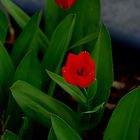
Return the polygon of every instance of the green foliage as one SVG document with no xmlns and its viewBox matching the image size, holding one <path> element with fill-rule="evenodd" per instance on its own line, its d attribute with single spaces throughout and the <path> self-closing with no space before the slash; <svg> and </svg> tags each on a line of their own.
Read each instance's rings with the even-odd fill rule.
<svg viewBox="0 0 140 140">
<path fill-rule="evenodd" d="M 61 66 L 69 44 L 71 39 L 73 30 L 75 23 L 76 15 L 70 14 L 59 24 L 55 30 L 51 39 L 50 45 L 45 55 L 42 63 L 43 63 L 44 68 L 48 68 L 47 69 L 52 71 L 56 73 L 59 73 L 61 68 Z M 52 81 L 48 92 L 49 95 L 52 95 L 54 91 L 55 85 Z M 51 62 L 50 60 L 51 58 Z"/>
<path fill-rule="evenodd" d="M 20 62 L 16 70 L 15 74 L 14 81 L 18 80 L 22 80 L 27 82 L 39 88 L 40 90 L 42 86 L 42 74 L 41 70 L 42 72 L 41 65 L 37 57 L 37 50 L 30 49 Z"/>
<path fill-rule="evenodd" d="M 48 95 L 46 95 L 38 89 L 27 83 L 23 81 L 17 81 L 16 84 L 15 82 L 11 88 L 12 94 L 14 98 L 19 105 L 26 114 L 36 120 L 40 123 L 41 123 L 47 127 L 51 126 L 50 125 L 50 118 L 52 113 L 56 114 L 61 117 L 67 122 L 74 128 L 77 130 L 79 129 L 78 123 L 76 115 L 71 109 L 61 102 L 55 99 Z"/>
<path fill-rule="evenodd" d="M 84 105 L 86 104 L 86 98 L 85 97 L 78 87 L 73 86 L 67 83 L 64 79 L 65 78 L 63 78 L 60 76 L 56 74 L 49 71 L 47 71 L 47 72 L 51 79 L 52 79 L 61 87 L 68 93 L 72 96 L 80 103 Z"/>
<path fill-rule="evenodd" d="M 96 33 L 92 33 L 88 35 L 87 35 L 75 43 L 71 46 L 70 46 L 69 50 L 73 49 L 77 47 L 79 47 L 93 41 L 94 40 L 96 40 L 98 36 L 98 33 L 94 32 Z"/>
<path fill-rule="evenodd" d="M 8 19 L 4 13 L 4 12 L 0 10 L 0 20 L 1 18 L 0 27 L 0 40 L 2 44 L 5 42 L 6 37 L 8 29 Z"/>
<path fill-rule="evenodd" d="M 51 127 L 49 132 L 48 139 L 46 140 L 57 140 L 56 136 L 52 127 Z"/>
<path fill-rule="evenodd" d="M 82 140 L 78 134 L 74 129 L 70 127 L 71 126 L 67 124 L 64 120 L 59 117 L 55 115 L 52 115 L 51 119 L 52 125 L 52 127 L 56 135 L 57 139 L 58 140 Z"/>
<path fill-rule="evenodd" d="M 83 37 L 91 33 L 97 32 L 99 31 L 100 17 L 100 1 L 98 0 L 87 0 L 89 1 L 81 0 L 77 0 L 75 4 L 71 8 L 66 11 L 63 11 L 57 4 L 56 6 L 55 0 L 51 0 L 51 1 L 48 0 L 46 4 L 46 17 L 45 15 L 46 21 L 46 32 L 50 38 L 55 29 L 57 25 L 62 19 L 62 18 L 70 13 L 74 13 L 77 15 L 75 28 L 73 36 L 73 41 L 76 42 L 80 40 Z M 51 14 L 54 13 L 53 15 Z"/>
<path fill-rule="evenodd" d="M 140 87 L 138 87 L 123 97 L 118 104 L 114 111 L 106 129 L 104 137 L 104 140 L 137 140 L 139 139 L 140 119 Z"/>
<path fill-rule="evenodd" d="M 8 12 L 15 20 L 22 29 L 23 29 L 28 22 L 29 22 L 30 18 L 24 11 L 10 0 L 0 0 L 0 1 L 6 9 Z M 38 40 L 40 47 L 42 50 L 42 52 L 46 51 L 47 48 L 46 48 L 49 44 L 49 42 L 47 37 L 39 28 Z"/>
<path fill-rule="evenodd" d="M 31 19 L 25 27 L 23 31 L 17 39 L 16 42 L 15 42 L 13 47 L 11 56 L 15 64 L 16 67 L 21 60 L 28 50 L 30 48 L 37 48 L 38 46 L 37 47 L 37 43 L 36 39 L 37 41 L 38 27 L 40 22 L 41 16 L 40 14 L 42 13 L 38 12 L 31 18 Z"/>
<path fill-rule="evenodd" d="M 105 26 L 103 25 L 101 25 L 99 35 L 96 43 L 94 48 L 92 52 L 92 56 L 95 61 L 96 67 L 96 72 L 97 86 L 97 90 L 92 102 L 93 102 L 93 105 L 91 106 L 95 107 L 99 105 L 104 102 L 107 102 L 110 92 L 110 88 L 112 84 L 113 80 L 113 66 L 112 57 L 111 42 L 109 34 Z M 94 117 L 93 117 L 96 122 L 95 121 L 91 124 L 94 126 L 98 125 L 97 124 L 100 120 L 102 116 L 103 112 L 102 110 L 99 114 L 99 111 L 96 116 L 96 113 Z"/>
<path fill-rule="evenodd" d="M 11 59 L 8 53 L 0 41 L 0 114 L 1 114 L 3 109 L 6 107 L 7 103 L 7 99 L 9 92 L 9 90 L 8 89 L 12 81 L 14 73 L 14 67 Z"/>
<path fill-rule="evenodd" d="M 67 16 L 57 27 L 53 34 L 53 35 L 51 39 L 50 46 L 47 51 L 43 60 L 43 63 L 44 67 L 48 69 L 48 70 L 52 70 L 58 72 L 58 68 L 59 69 L 65 54 L 67 50 L 67 48 L 69 44 L 71 39 L 74 26 L 76 15 L 70 14 L 72 15 Z M 51 57 L 51 62 L 50 60 Z M 54 64 L 56 65 L 51 65 Z"/>
<path fill-rule="evenodd" d="M 109 96 L 110 90 L 111 84 L 112 86 L 113 78 L 113 68 L 112 55 L 111 42 L 109 34 L 105 26 L 103 24 L 100 29 L 99 36 L 92 53 L 93 59 L 95 60 L 96 68 L 96 78 L 98 83 L 97 88 L 97 92 L 94 99 L 94 104 L 97 105 L 101 104 L 102 102 L 107 101 Z"/>
<path fill-rule="evenodd" d="M 3 140 L 21 140 L 18 136 L 10 131 L 6 130 L 4 133 L 4 135 L 0 138 Z"/>
<path fill-rule="evenodd" d="M 110 37 L 105 25 L 100 22 L 100 0 L 77 0 L 75 4 L 66 11 L 64 11 L 56 4 L 55 0 L 47 0 L 45 15 L 45 27 L 47 37 L 40 28 L 40 22 L 43 22 L 41 12 L 36 12 L 31 18 L 20 8 L 10 0 L 0 0 L 0 1 L 10 15 L 22 29 L 11 49 L 11 56 L 4 46 L 8 29 L 8 22 L 7 18 L 1 10 L 0 13 L 0 91 L 0 118 L 2 125 L 2 127 L 5 131 L 1 138 L 2 139 L 18 140 L 23 139 L 29 140 L 32 139 L 33 126 L 36 126 L 35 121 L 39 125 L 43 125 L 49 129 L 48 140 L 79 140 L 83 139 L 78 135 L 95 127 L 100 121 L 104 111 L 104 105 L 108 99 L 113 79 L 113 71 L 111 43 Z M 140 117 L 140 105 L 139 101 L 140 97 L 140 88 L 137 88 L 124 97 L 119 103 L 113 113 L 105 132 L 104 140 L 139 140 Z M 86 90 L 69 84 L 59 75 L 61 71 L 62 65 L 65 61 L 65 57 L 69 51 L 78 52 L 82 50 L 85 50 L 89 52 L 94 60 L 96 65 L 96 79 Z M 64 89 L 74 100 L 70 100 L 73 107 L 71 110 L 65 98 L 59 101 L 63 94 L 62 93 Z M 56 85 L 57 83 L 62 89 L 57 90 Z M 60 98 L 59 97 L 55 94 L 60 94 Z M 4 129 L 6 129 L 13 131 L 11 132 Z M 11 90 L 8 89 L 12 85 Z M 24 120 L 21 119 L 25 115 Z M 2 113 L 4 117 L 1 117 Z"/>
</svg>

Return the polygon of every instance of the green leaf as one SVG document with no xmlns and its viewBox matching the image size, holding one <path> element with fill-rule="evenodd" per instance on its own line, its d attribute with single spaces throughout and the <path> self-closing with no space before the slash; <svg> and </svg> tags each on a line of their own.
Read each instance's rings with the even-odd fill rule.
<svg viewBox="0 0 140 140">
<path fill-rule="evenodd" d="M 45 20 L 45 24 L 48 26 L 45 26 L 45 30 L 47 35 L 48 35 L 48 38 L 51 38 L 52 34 L 54 31 L 59 22 L 57 21 L 61 21 L 60 16 L 60 10 L 56 4 L 55 0 L 48 0 L 46 1 L 45 14 L 45 18 L 44 16 Z"/>
<path fill-rule="evenodd" d="M 9 13 L 15 20 L 19 26 L 23 29 L 28 22 L 29 22 L 30 18 L 24 11 L 10 0 L 0 0 L 0 1 Z M 45 53 L 47 49 L 47 47 L 45 46 L 49 46 L 49 42 L 48 39 L 44 33 L 39 29 L 38 40 L 40 48 L 41 46 L 42 52 L 44 51 Z"/>
<path fill-rule="evenodd" d="M 24 81 L 28 82 L 33 85 L 40 89 L 41 89 L 42 85 L 42 77 L 41 66 L 37 58 L 37 51 L 35 50 L 29 50 L 28 52 L 21 61 L 16 70 L 15 74 L 14 81 L 20 80 L 24 80 Z M 10 116 L 8 123 L 6 128 L 14 130 L 14 132 L 18 132 L 19 128 L 21 124 L 21 116 L 22 112 L 21 110 L 11 95 L 10 95 L 8 104 L 7 109 L 7 116 Z M 12 112 L 16 111 L 15 112 L 15 113 Z M 16 126 L 15 124 L 16 121 Z"/>
<path fill-rule="evenodd" d="M 104 140 L 138 140 L 139 138 L 140 119 L 140 87 L 138 87 L 126 95 L 120 100 L 113 113 L 106 129 L 104 137 Z"/>
<path fill-rule="evenodd" d="M 95 32 L 99 32 L 100 18 L 100 1 L 98 0 L 77 0 L 77 1 L 72 8 L 69 8 L 71 9 L 66 12 L 70 13 L 74 13 L 73 12 L 77 14 L 77 18 L 74 32 L 76 33 L 73 36 L 73 41 L 76 42 L 82 38 L 84 36 Z M 93 43 L 88 43 L 92 45 L 90 46 L 93 47 Z"/>
<path fill-rule="evenodd" d="M 2 136 L 2 140 L 21 140 L 17 135 L 7 130 L 3 133 L 5 134 Z"/>
<path fill-rule="evenodd" d="M 0 41 L 0 113 L 3 113 L 1 112 L 4 106 L 5 109 L 6 105 L 8 96 L 9 89 L 9 85 L 10 86 L 13 79 L 14 71 L 14 67 L 11 59 L 9 55 L 4 47 Z"/>
<path fill-rule="evenodd" d="M 98 35 L 98 33 L 94 32 L 96 33 L 92 33 L 88 35 L 87 35 L 78 41 L 69 48 L 69 50 L 83 45 L 92 41 L 96 39 L 97 39 Z"/>
<path fill-rule="evenodd" d="M 97 105 L 103 103 L 101 102 L 106 102 L 109 96 L 110 88 L 112 84 L 113 80 L 113 66 L 112 57 L 111 40 L 109 34 L 105 26 L 103 25 L 102 24 L 100 31 L 98 38 L 98 39 L 91 55 L 92 55 L 96 65 L 96 78 L 98 82 L 97 93 L 95 96 L 94 103 Z"/>
<path fill-rule="evenodd" d="M 76 13 L 77 16 L 75 28 L 73 36 L 73 42 L 76 42 L 82 38 L 82 37 L 92 33 L 97 32 L 99 31 L 100 17 L 100 1 L 98 0 L 77 0 L 75 4 L 70 8 L 66 11 L 65 11 L 58 6 L 55 1 L 56 0 L 50 0 L 52 1 L 47 1 L 46 6 L 46 14 L 45 19 L 46 17 L 46 24 L 49 26 L 46 26 L 46 31 L 49 36 L 53 33 L 58 23 L 66 16 L 71 13 Z M 54 13 L 53 15 L 51 14 Z"/>
<path fill-rule="evenodd" d="M 45 55 L 42 63 L 43 63 L 44 68 L 48 68 L 47 69 L 56 73 L 59 73 L 60 71 L 61 66 L 64 59 L 65 54 L 67 51 L 67 49 L 71 39 L 76 17 L 76 15 L 70 14 L 72 15 L 68 15 L 57 27 L 53 34 L 50 44 L 50 46 L 47 51 Z M 55 82 L 51 83 L 48 93 L 50 95 L 52 95 L 55 88 Z M 51 62 L 50 60 L 51 57 Z"/>
<path fill-rule="evenodd" d="M 72 35 L 73 30 L 76 17 L 75 15 L 71 14 L 72 15 L 68 15 L 57 27 L 53 34 L 50 44 L 50 46 L 47 51 L 44 58 L 42 64 L 43 62 L 44 67 L 48 69 L 49 70 L 57 71 L 56 70 L 59 66 L 60 68 L 60 66 L 62 62 L 68 46 L 70 42 Z M 50 60 L 51 57 L 51 62 Z M 56 64 L 54 65 L 51 64 Z"/>
<path fill-rule="evenodd" d="M 5 41 L 8 29 L 8 19 L 4 13 L 4 12 L 0 10 L 0 20 L 1 18 L 0 27 L 0 40 L 2 43 L 2 45 Z"/>
<path fill-rule="evenodd" d="M 4 47 L 0 41 L 0 86 L 6 85 L 10 85 L 13 78 L 14 71 L 14 67 L 11 59 L 7 51 Z"/>
<path fill-rule="evenodd" d="M 77 132 L 68 124 L 62 119 L 59 117 L 55 115 L 52 115 L 51 120 L 53 129 L 56 135 L 57 139 L 58 140 L 82 140 Z"/>
<path fill-rule="evenodd" d="M 81 112 L 85 114 L 90 114 L 95 113 L 99 111 L 104 109 L 104 107 L 105 103 L 103 103 L 99 105 L 91 110 L 85 112 Z"/>
<path fill-rule="evenodd" d="M 37 38 L 35 37 L 37 37 L 39 22 L 40 24 L 41 13 L 39 12 L 37 12 L 31 19 L 26 26 L 23 31 L 17 39 L 13 47 L 11 56 L 16 66 L 17 66 L 17 65 L 26 53 L 27 52 L 29 48 L 33 48 L 38 45 L 35 45 L 34 40 L 35 42 Z M 34 45 L 36 46 L 33 46 Z"/>
<path fill-rule="evenodd" d="M 42 71 L 41 66 L 37 57 L 37 50 L 35 50 L 31 49 L 31 51 L 30 49 L 21 61 L 16 70 L 15 74 L 14 81 L 18 80 L 22 80 L 27 82 L 35 86 L 40 89 L 41 89 L 42 85 Z"/>
<path fill-rule="evenodd" d="M 96 67 L 96 78 L 98 82 L 97 86 L 97 90 L 96 94 L 93 99 L 93 107 L 95 107 L 99 105 L 104 102 L 107 102 L 110 92 L 110 88 L 112 84 L 113 80 L 113 68 L 112 55 L 111 44 L 111 40 L 108 32 L 105 26 L 103 24 L 100 29 L 100 30 L 99 34 L 98 39 L 91 55 L 95 61 Z M 103 113 L 103 111 L 99 114 L 95 115 L 95 118 L 96 122 L 94 121 L 93 125 L 96 125 L 100 120 Z"/>
<path fill-rule="evenodd" d="M 49 132 L 48 139 L 46 140 L 57 140 L 56 136 L 52 127 L 51 127 Z"/>
<path fill-rule="evenodd" d="M 12 94 L 14 98 L 19 105 L 26 114 L 32 118 L 36 120 L 47 127 L 50 127 L 50 118 L 52 113 L 54 113 L 61 117 L 68 122 L 71 126 L 77 130 L 78 128 L 79 130 L 77 123 L 78 123 L 76 115 L 70 108 L 61 102 L 45 94 L 38 89 L 27 83 L 23 81 L 16 81 L 11 88 Z"/>
<path fill-rule="evenodd" d="M 47 72 L 48 74 L 52 80 L 53 80 L 62 88 L 68 93 L 72 96 L 80 103 L 85 105 L 86 103 L 86 98 L 85 97 L 79 88 L 75 86 L 73 86 L 67 83 L 67 82 L 64 80 L 65 79 L 60 76 L 52 72 L 48 71 Z"/>
</svg>

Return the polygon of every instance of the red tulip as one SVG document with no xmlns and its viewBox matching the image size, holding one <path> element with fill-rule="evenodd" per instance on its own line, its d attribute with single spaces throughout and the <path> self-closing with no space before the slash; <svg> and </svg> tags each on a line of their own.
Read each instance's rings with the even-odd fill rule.
<svg viewBox="0 0 140 140">
<path fill-rule="evenodd" d="M 84 88 L 88 87 L 95 79 L 95 64 L 93 59 L 91 58 L 89 53 L 85 51 L 77 55 L 71 53 L 69 54 L 66 62 L 66 67 L 65 65 L 62 69 L 62 74 L 64 78 L 68 83 L 72 85 L 77 86 Z"/>
<path fill-rule="evenodd" d="M 76 1 L 77 0 L 55 0 L 58 5 L 63 9 L 65 10 L 65 11 L 73 5 Z"/>
</svg>

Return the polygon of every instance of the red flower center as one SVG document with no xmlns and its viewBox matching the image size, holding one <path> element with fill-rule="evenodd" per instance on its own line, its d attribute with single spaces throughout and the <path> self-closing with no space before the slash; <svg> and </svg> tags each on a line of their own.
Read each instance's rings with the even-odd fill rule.
<svg viewBox="0 0 140 140">
<path fill-rule="evenodd" d="M 84 68 L 83 68 L 79 70 L 78 69 L 77 73 L 79 76 L 83 76 L 84 70 Z"/>
</svg>

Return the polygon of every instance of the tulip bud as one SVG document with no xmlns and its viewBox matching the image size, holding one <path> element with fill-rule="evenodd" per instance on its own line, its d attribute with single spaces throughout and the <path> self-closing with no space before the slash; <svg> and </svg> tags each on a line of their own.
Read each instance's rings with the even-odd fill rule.
<svg viewBox="0 0 140 140">
<path fill-rule="evenodd" d="M 58 5 L 63 9 L 65 10 L 65 11 L 73 5 L 76 1 L 77 0 L 55 0 Z"/>
</svg>

